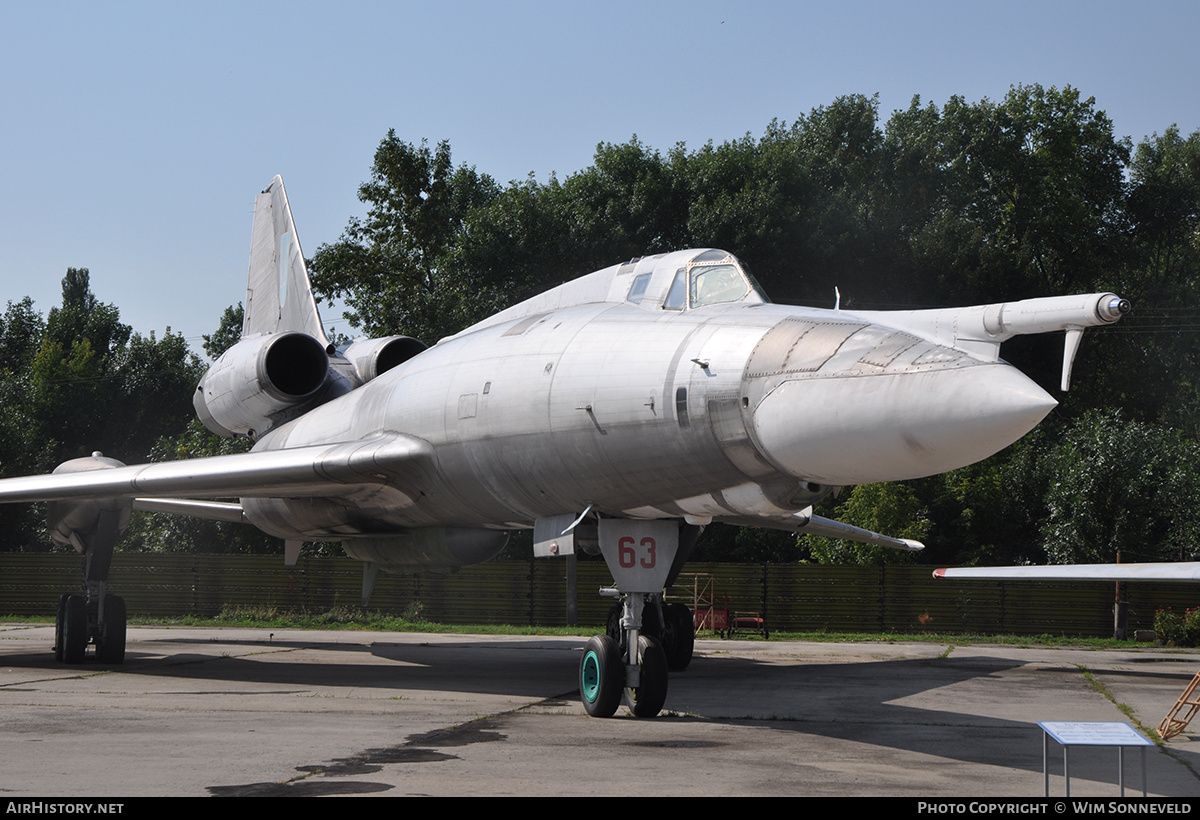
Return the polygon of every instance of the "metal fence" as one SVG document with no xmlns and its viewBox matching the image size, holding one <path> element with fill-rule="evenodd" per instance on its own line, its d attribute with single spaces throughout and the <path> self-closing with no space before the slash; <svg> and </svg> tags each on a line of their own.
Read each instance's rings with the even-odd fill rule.
<svg viewBox="0 0 1200 820">
<path fill-rule="evenodd" d="M 1114 587 L 1111 582 L 1072 583 L 935 580 L 929 567 L 709 564 L 688 564 L 684 571 L 711 577 L 718 608 L 759 613 L 771 631 L 935 632 L 1031 635 L 1112 636 Z M 264 607 L 313 612 L 360 605 L 363 565 L 349 558 L 301 558 L 295 568 L 285 568 L 279 556 L 125 554 L 116 555 L 108 586 L 125 597 L 131 617 L 214 616 L 226 608 Z M 400 615 L 418 610 L 425 620 L 450 624 L 564 625 L 566 621 L 566 562 L 561 559 L 493 562 L 446 575 L 381 575 L 369 607 L 373 610 Z M 0 615 L 28 616 L 53 614 L 59 594 L 79 588 L 80 558 L 66 554 L 0 554 Z M 1181 583 L 1127 583 L 1129 629 L 1152 629 L 1155 610 L 1169 606 L 1180 612 L 1200 604 L 1200 586 Z M 596 593 L 612 580 L 602 560 L 581 560 L 577 562 L 578 624 L 602 625 L 612 601 Z M 671 591 L 675 597 L 690 603 L 692 581 Z"/>
</svg>

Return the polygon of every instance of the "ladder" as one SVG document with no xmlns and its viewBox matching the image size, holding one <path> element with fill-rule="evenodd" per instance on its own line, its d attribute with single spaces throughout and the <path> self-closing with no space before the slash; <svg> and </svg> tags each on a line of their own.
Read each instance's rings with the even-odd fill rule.
<svg viewBox="0 0 1200 820">
<path fill-rule="evenodd" d="M 1200 702 L 1197 698 L 1196 691 L 1200 681 L 1200 671 L 1193 678 L 1167 715 L 1158 726 L 1158 732 L 1161 738 L 1165 740 L 1180 734 L 1185 730 L 1192 719 L 1200 709 Z M 1179 716 L 1186 706 L 1186 712 L 1183 717 Z"/>
<path fill-rule="evenodd" d="M 685 600 L 690 596 L 696 631 L 710 631 L 723 635 L 728 626 L 728 618 L 727 603 L 718 609 L 722 602 L 716 592 L 715 577 L 710 573 L 680 573 L 672 590 L 672 594 Z M 688 581 L 692 583 L 688 590 Z"/>
</svg>

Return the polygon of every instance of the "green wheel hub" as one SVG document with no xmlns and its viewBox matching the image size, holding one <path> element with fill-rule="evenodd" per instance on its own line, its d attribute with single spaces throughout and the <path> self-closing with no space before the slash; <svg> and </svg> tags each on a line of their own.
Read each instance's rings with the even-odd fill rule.
<svg viewBox="0 0 1200 820">
<path fill-rule="evenodd" d="M 588 703 L 595 703 L 599 695 L 601 686 L 600 662 L 595 651 L 587 651 L 583 660 L 581 673 L 582 695 Z"/>
<path fill-rule="evenodd" d="M 606 635 L 592 637 L 587 643 L 579 666 L 579 690 L 583 704 L 589 715 L 596 717 L 611 717 L 617 709 L 624 690 L 624 668 L 619 648 L 615 642 Z"/>
</svg>

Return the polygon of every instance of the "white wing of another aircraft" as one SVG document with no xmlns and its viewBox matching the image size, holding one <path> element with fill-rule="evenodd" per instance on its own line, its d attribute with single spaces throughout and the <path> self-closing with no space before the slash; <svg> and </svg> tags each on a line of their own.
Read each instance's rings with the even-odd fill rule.
<svg viewBox="0 0 1200 820">
<path fill-rule="evenodd" d="M 335 348 L 324 335 L 282 180 L 276 176 L 256 200 L 242 338 L 214 362 L 192 396 L 198 416 L 213 433 L 254 439 L 251 453 L 130 467 L 97 453 L 61 464 L 53 475 L 0 479 L 0 503 L 46 501 L 52 537 L 83 554 L 83 592 L 60 598 L 55 651 L 61 661 L 80 663 L 92 643 L 99 661 L 121 662 L 125 645 L 125 603 L 105 588 L 114 547 L 134 508 L 248 523 L 284 540 L 293 559 L 302 541 L 335 541 L 364 564 L 364 600 L 379 571 L 445 570 L 495 557 L 513 529 L 533 529 L 536 555 L 600 553 L 614 575 L 612 630 L 589 641 L 580 664 L 580 691 L 589 714 L 609 717 L 624 697 L 637 716 L 657 715 L 666 698 L 668 669 L 682 670 L 690 660 L 695 627 L 687 606 L 663 600 L 704 527 L 714 521 L 813 533 L 907 550 L 922 546 L 813 515 L 811 506 L 844 485 L 930 476 L 984 459 L 1030 432 L 1057 402 L 998 355 L 1001 342 L 1017 334 L 1065 331 L 1063 387 L 1084 329 L 1115 323 L 1129 310 L 1128 302 L 1109 292 L 895 314 L 771 305 L 734 255 L 719 249 L 690 249 L 635 259 L 571 280 L 428 347 L 409 336 L 363 339 Z"/>
<path fill-rule="evenodd" d="M 936 569 L 933 577 L 954 580 L 1036 580 L 1061 581 L 1200 581 L 1200 562 L 1154 563 L 1027 566 L 958 568 Z"/>
</svg>

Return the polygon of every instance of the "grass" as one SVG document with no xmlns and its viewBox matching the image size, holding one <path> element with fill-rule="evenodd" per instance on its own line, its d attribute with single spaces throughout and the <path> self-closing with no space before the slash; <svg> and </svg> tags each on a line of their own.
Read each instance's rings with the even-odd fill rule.
<svg viewBox="0 0 1200 820">
<path fill-rule="evenodd" d="M 1159 735 L 1156 728 L 1146 726 L 1141 722 L 1132 708 L 1116 699 L 1104 683 L 1097 678 L 1087 667 L 1076 664 L 1077 668 L 1081 671 L 1085 679 L 1093 689 L 1102 695 L 1117 707 L 1130 721 L 1134 727 L 1158 746 L 1163 746 L 1164 742 Z"/>
<path fill-rule="evenodd" d="M 216 617 L 130 618 L 130 624 L 173 626 L 195 626 L 271 628 L 380 631 L 445 634 L 543 635 L 588 637 L 604 630 L 602 625 L 566 627 L 490 624 L 457 625 L 436 623 L 423 619 L 419 605 L 402 615 L 391 614 L 345 606 L 317 612 L 289 610 L 271 606 L 227 607 Z M 932 632 L 894 633 L 813 631 L 809 632 L 772 632 L 771 641 L 798 641 L 836 643 L 932 643 L 959 646 L 982 644 L 1020 646 L 1054 646 L 1101 649 L 1118 649 L 1150 645 L 1104 638 L 1069 637 L 1046 634 L 1027 636 L 941 633 Z M 46 623 L 54 620 L 50 617 L 0 616 L 6 622 Z M 705 640 L 706 635 L 698 635 L 698 640 Z"/>
<path fill-rule="evenodd" d="M 283 610 L 273 607 L 225 607 L 219 616 L 212 618 L 191 617 L 137 622 L 167 625 L 268 627 L 275 628 L 378 631 L 451 634 L 556 635 L 591 636 L 599 627 L 578 628 L 492 624 L 450 625 L 431 622 L 421 617 L 419 608 L 399 615 L 366 610 L 355 607 L 341 607 L 319 612 Z"/>
</svg>

